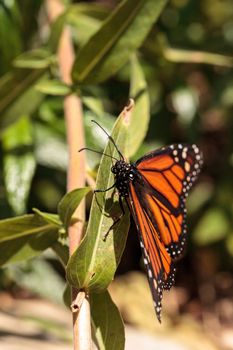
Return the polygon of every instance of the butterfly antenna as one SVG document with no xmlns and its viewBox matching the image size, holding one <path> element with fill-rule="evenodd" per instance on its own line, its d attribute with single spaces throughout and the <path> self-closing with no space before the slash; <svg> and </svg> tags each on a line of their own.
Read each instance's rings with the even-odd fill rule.
<svg viewBox="0 0 233 350">
<path fill-rule="evenodd" d="M 103 152 L 102 152 L 88 148 L 84 147 L 85 148 L 81 148 L 81 149 L 77 151 L 80 152 L 84 150 L 86 150 L 96 153 L 106 156 L 117 161 L 118 159 L 110 155 Z"/>
<path fill-rule="evenodd" d="M 91 120 L 92 122 L 96 124 L 99 128 L 101 128 L 103 132 L 107 135 L 109 139 L 113 144 L 121 158 L 124 159 L 123 155 L 122 154 L 116 144 L 114 140 L 107 132 L 99 123 L 94 120 Z"/>
</svg>

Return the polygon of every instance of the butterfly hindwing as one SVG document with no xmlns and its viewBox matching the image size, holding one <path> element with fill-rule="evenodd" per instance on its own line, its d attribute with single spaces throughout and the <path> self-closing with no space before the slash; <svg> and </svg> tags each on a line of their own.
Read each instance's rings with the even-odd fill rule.
<svg viewBox="0 0 233 350">
<path fill-rule="evenodd" d="M 171 258 L 164 245 L 159 238 L 159 233 L 156 226 L 153 223 L 147 209 L 144 205 L 144 201 L 140 201 L 141 196 L 140 193 L 140 184 L 131 187 L 130 204 L 132 214 L 138 230 L 141 248 L 142 248 L 144 264 L 146 268 L 149 282 L 153 298 L 156 314 L 159 321 L 161 320 L 161 305 L 163 293 L 163 289 L 167 289 L 168 285 L 172 286 L 173 270 L 173 266 Z"/>
</svg>

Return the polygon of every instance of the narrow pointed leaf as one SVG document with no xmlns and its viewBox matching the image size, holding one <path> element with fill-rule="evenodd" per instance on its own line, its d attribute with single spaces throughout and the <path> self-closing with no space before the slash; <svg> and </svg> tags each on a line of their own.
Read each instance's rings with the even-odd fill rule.
<svg viewBox="0 0 233 350">
<path fill-rule="evenodd" d="M 58 234 L 57 229 L 53 229 L 55 230 L 45 231 L 45 233 L 40 233 L 33 235 L 20 236 L 17 238 L 6 241 L 0 243 L 0 266 L 8 264 L 16 263 L 22 261 L 30 259 L 43 253 L 46 249 L 51 248 L 58 238 Z"/>
<path fill-rule="evenodd" d="M 148 89 L 147 85 L 142 68 L 136 56 L 133 56 L 131 63 L 131 78 L 130 95 L 135 101 L 135 107 L 132 113 L 132 122 L 130 128 L 128 146 L 126 154 L 129 158 L 134 155 L 140 146 L 143 141 L 145 137 L 147 132 L 150 119 L 150 103 Z"/>
<path fill-rule="evenodd" d="M 49 213 L 40 211 L 39 209 L 33 208 L 33 210 L 37 215 L 42 217 L 43 219 L 49 223 L 53 224 L 59 227 L 63 226 L 62 225 L 62 223 L 58 215 L 56 214 Z"/>
<path fill-rule="evenodd" d="M 105 292 L 97 294 L 98 293 L 91 293 L 90 298 L 91 311 L 92 325 L 93 337 L 96 343 L 99 350 L 124 350 L 125 338 L 124 327 L 122 319 L 120 314 L 115 304 L 114 304 L 108 291 L 106 290 Z"/>
<path fill-rule="evenodd" d="M 37 215 L 30 214 L 26 215 L 8 219 L 0 220 L 0 243 L 5 241 L 9 241 L 20 237 L 37 235 L 42 233 L 49 232 L 53 231 L 57 229 L 57 225 L 49 223 Z"/>
<path fill-rule="evenodd" d="M 103 18 L 107 17 L 109 10 L 108 8 L 99 4 L 91 3 L 83 3 L 70 4 L 65 12 L 60 15 L 52 24 L 50 36 L 48 44 L 52 52 L 56 52 L 64 25 L 68 25 L 72 27 L 72 32 L 74 36 L 75 42 L 78 42 L 78 44 L 82 44 L 88 40 L 100 26 Z"/>
<path fill-rule="evenodd" d="M 69 257 L 69 249 L 68 242 L 62 242 L 59 240 L 57 240 L 51 247 L 56 254 L 60 260 L 63 266 L 65 267 L 67 265 Z"/>
<path fill-rule="evenodd" d="M 50 224 L 39 216 L 33 214 L 2 220 L 0 222 L 0 265 L 6 264 L 28 259 L 39 254 L 54 244 L 58 238 L 58 230 L 57 225 Z"/>
<path fill-rule="evenodd" d="M 16 67 L 21 68 L 41 69 L 49 67 L 54 59 L 53 55 L 48 51 L 44 49 L 37 49 L 27 52 L 26 52 L 20 55 L 13 61 L 13 65 Z"/>
<path fill-rule="evenodd" d="M 88 226 L 85 237 L 76 251 L 70 258 L 67 269 L 67 278 L 70 284 L 79 288 L 88 288 L 95 291 L 105 289 L 113 278 L 125 245 L 129 224 L 129 216 L 125 207 L 126 213 L 117 224 L 110 230 L 114 222 L 121 214 L 121 210 L 118 203 L 118 197 L 114 194 L 114 190 L 110 190 L 102 193 L 96 193 L 93 199 Z M 111 135 L 120 149 L 124 153 L 127 146 L 127 136 L 130 120 L 126 116 L 124 110 L 116 122 Z M 101 160 L 100 167 L 98 172 L 96 188 L 101 189 L 106 189 L 113 185 L 114 181 L 114 177 L 110 170 L 112 165 L 112 161 L 110 157 L 103 156 Z M 109 140 L 104 152 L 113 156 L 119 159 L 119 155 Z M 104 235 L 109 232 L 106 240 L 104 240 Z M 99 131 L 97 126 L 93 124 L 93 127 Z"/>
<path fill-rule="evenodd" d="M 183 62 L 191 64 L 193 63 L 204 64 L 208 64 L 216 66 L 231 67 L 233 67 L 233 58 L 230 56 L 223 55 L 215 53 L 208 52 L 202 51 L 196 51 L 181 49 L 173 48 L 168 46 L 166 47 L 165 45 L 163 53 L 166 59 L 173 62 Z"/>
<path fill-rule="evenodd" d="M 23 116 L 30 115 L 38 106 L 41 102 L 44 97 L 41 93 L 35 90 L 34 87 L 35 83 L 39 81 L 44 76 L 46 76 L 45 70 L 36 70 L 32 71 L 24 70 L 17 70 L 7 74 L 0 79 L 0 129 L 4 129 L 17 120 Z"/>
<path fill-rule="evenodd" d="M 101 27 L 90 39 L 77 54 L 72 73 L 73 81 L 80 84 L 94 84 L 105 80 L 117 72 L 129 59 L 131 55 L 143 42 L 152 26 L 157 19 L 167 1 L 165 0 L 123 0 L 105 21 Z"/>
<path fill-rule="evenodd" d="M 72 191 L 68 193 L 63 197 L 58 206 L 58 213 L 60 217 L 62 222 L 63 222 L 65 227 L 68 228 L 69 225 L 73 214 L 83 198 L 90 192 L 90 188 L 89 187 L 85 187 L 83 188 L 79 188 Z"/>
<path fill-rule="evenodd" d="M 15 213 L 18 215 L 25 213 L 28 195 L 30 190 L 31 183 L 34 173 L 36 164 L 34 155 L 32 149 L 33 143 L 31 122 L 28 117 L 23 117 L 12 125 L 3 133 L 2 142 L 4 152 L 3 157 L 3 162 L 4 178 L 8 200 Z"/>
<path fill-rule="evenodd" d="M 35 86 L 36 90 L 42 93 L 50 95 L 59 96 L 64 96 L 70 94 L 72 91 L 71 87 L 61 81 L 57 80 L 43 80 L 40 82 Z"/>
</svg>

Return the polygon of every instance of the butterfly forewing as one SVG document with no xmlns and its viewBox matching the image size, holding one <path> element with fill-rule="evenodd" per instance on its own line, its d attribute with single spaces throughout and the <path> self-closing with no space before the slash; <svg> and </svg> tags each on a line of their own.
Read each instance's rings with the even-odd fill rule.
<svg viewBox="0 0 233 350">
<path fill-rule="evenodd" d="M 186 238 L 187 229 L 186 224 L 186 215 L 185 200 L 191 187 L 200 171 L 203 162 L 201 153 L 196 145 L 185 145 L 179 144 L 163 148 L 147 155 L 136 162 L 136 166 L 138 171 L 141 176 L 141 180 L 150 188 L 150 194 L 146 196 L 147 200 L 148 208 L 153 213 L 153 217 L 159 229 L 161 239 L 171 256 L 173 260 L 177 259 L 183 254 Z"/>
</svg>

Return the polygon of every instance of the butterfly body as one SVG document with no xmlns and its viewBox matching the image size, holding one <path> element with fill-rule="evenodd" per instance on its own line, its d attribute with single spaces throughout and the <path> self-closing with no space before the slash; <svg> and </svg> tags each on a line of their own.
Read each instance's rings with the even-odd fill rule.
<svg viewBox="0 0 233 350">
<path fill-rule="evenodd" d="M 123 157 L 114 164 L 111 170 L 115 178 L 115 186 L 119 193 L 120 199 L 125 197 L 136 225 L 139 237 L 143 255 L 144 264 L 146 268 L 155 308 L 156 314 L 159 321 L 161 320 L 161 306 L 163 294 L 163 290 L 169 289 L 174 285 L 175 277 L 175 270 L 174 263 L 184 255 L 187 234 L 185 201 L 188 193 L 198 174 L 202 165 L 202 155 L 196 145 L 173 145 L 151 152 L 132 164 L 126 162 Z"/>
<path fill-rule="evenodd" d="M 131 181 L 132 182 L 133 182 L 137 176 L 137 171 L 134 165 L 126 162 L 123 160 L 118 160 L 115 164 L 111 169 L 115 177 L 115 185 L 118 190 L 121 197 L 128 197 L 130 188 L 129 186 Z"/>
</svg>

